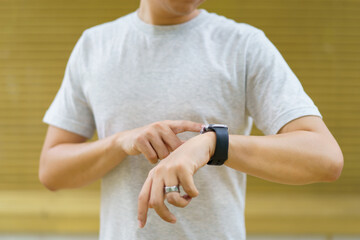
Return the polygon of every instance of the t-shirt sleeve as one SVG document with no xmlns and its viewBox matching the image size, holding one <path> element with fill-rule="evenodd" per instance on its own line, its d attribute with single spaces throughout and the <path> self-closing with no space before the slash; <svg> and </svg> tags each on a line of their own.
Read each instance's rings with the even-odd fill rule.
<svg viewBox="0 0 360 240">
<path fill-rule="evenodd" d="M 95 129 L 94 117 L 90 106 L 84 94 L 84 79 L 82 79 L 84 70 L 84 51 L 86 51 L 84 41 L 84 32 L 76 44 L 71 54 L 66 67 L 64 77 L 60 88 L 55 98 L 51 104 L 44 117 L 43 122 L 74 133 L 78 134 L 87 138 L 91 138 L 93 136 Z"/>
<path fill-rule="evenodd" d="M 305 92 L 301 84 L 284 59 L 276 48 L 260 29 L 256 34 L 252 35 L 249 39 L 246 56 L 246 109 L 249 115 L 253 118 L 256 125 L 265 135 L 276 134 L 284 125 L 293 120 L 305 116 L 312 115 L 321 117 L 321 114 L 310 98 Z"/>
</svg>

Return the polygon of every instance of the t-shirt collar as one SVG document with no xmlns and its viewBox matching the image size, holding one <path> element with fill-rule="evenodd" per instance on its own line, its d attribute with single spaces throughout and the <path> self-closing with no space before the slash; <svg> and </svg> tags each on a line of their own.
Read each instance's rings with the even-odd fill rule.
<svg viewBox="0 0 360 240">
<path fill-rule="evenodd" d="M 176 33 L 184 30 L 188 30 L 194 27 L 199 25 L 206 20 L 206 19 L 209 14 L 205 9 L 199 9 L 200 13 L 195 17 L 188 21 L 180 24 L 170 25 L 157 25 L 149 24 L 143 21 L 138 15 L 139 8 L 136 11 L 131 14 L 131 18 L 132 22 L 136 27 L 142 31 L 146 32 L 146 33 L 155 35 Z"/>
</svg>

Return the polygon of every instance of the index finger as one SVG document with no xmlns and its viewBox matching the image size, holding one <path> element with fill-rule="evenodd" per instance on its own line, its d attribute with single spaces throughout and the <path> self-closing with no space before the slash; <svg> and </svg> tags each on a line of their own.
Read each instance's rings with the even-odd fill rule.
<svg viewBox="0 0 360 240">
<path fill-rule="evenodd" d="M 203 125 L 204 124 L 191 121 L 185 120 L 174 120 L 176 121 L 171 121 L 169 122 L 169 126 L 175 134 L 181 133 L 187 131 L 196 132 L 200 132 L 200 131 L 202 128 Z"/>
<path fill-rule="evenodd" d="M 142 228 L 145 226 L 147 218 L 148 207 L 150 196 L 152 181 L 152 177 L 149 175 L 146 180 L 140 192 L 138 199 L 138 219 L 139 227 Z"/>
</svg>

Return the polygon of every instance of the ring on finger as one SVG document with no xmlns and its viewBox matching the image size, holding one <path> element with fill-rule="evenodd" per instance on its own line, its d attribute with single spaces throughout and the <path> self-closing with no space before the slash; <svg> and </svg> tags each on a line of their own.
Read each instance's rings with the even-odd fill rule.
<svg viewBox="0 0 360 240">
<path fill-rule="evenodd" d="M 176 186 L 165 186 L 164 189 L 164 193 L 166 194 L 172 192 L 176 192 L 180 193 L 180 190 L 179 185 L 174 185 Z"/>
</svg>

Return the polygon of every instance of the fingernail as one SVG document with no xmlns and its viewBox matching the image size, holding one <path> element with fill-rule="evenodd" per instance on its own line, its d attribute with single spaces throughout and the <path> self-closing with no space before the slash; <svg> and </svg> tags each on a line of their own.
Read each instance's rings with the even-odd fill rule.
<svg viewBox="0 0 360 240">
<path fill-rule="evenodd" d="M 138 225 L 140 229 L 141 228 L 143 227 L 142 224 L 142 223 L 139 219 L 138 221 Z"/>
</svg>

